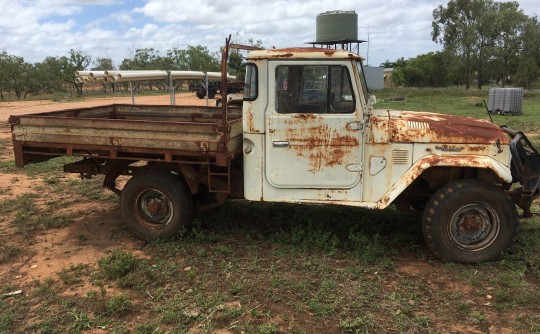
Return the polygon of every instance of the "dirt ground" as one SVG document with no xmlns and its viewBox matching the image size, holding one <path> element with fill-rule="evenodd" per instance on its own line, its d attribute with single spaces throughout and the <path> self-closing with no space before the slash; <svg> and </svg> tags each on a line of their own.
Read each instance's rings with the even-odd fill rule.
<svg viewBox="0 0 540 334">
<path fill-rule="evenodd" d="M 25 285 L 37 279 L 41 280 L 56 276 L 59 271 L 71 265 L 83 264 L 94 266 L 98 260 L 106 255 L 106 250 L 115 247 L 123 248 L 141 256 L 137 250 L 141 242 L 126 233 L 114 233 L 118 228 L 122 229 L 122 216 L 120 211 L 114 208 L 115 204 L 107 205 L 96 209 L 93 204 L 83 203 L 71 203 L 65 210 L 72 212 L 94 212 L 98 211 L 104 214 L 93 217 L 90 222 L 86 219 L 68 228 L 45 230 L 28 246 L 30 256 L 23 261 L 6 266 L 0 266 L 0 277 L 11 276 L 14 282 L 20 285 Z M 131 104 L 131 97 L 115 97 L 88 99 L 81 101 L 60 103 L 48 100 L 4 102 L 0 102 L 0 142 L 8 142 L 6 149 L 0 150 L 0 161 L 14 160 L 10 136 L 10 129 L 7 123 L 9 116 L 58 110 L 88 107 L 112 104 Z M 38 177 L 29 177 L 19 174 L 0 173 L 0 201 L 30 193 L 35 193 L 45 185 L 44 180 Z M 169 105 L 169 96 L 135 96 L 135 104 Z M 193 93 L 179 93 L 176 97 L 176 105 L 206 105 L 206 99 L 197 99 Z M 0 235 L 6 235 L 11 234 L 7 225 L 0 222 Z M 65 178 L 78 179 L 77 175 L 65 174 Z M 20 239 L 20 244 L 24 244 L 28 241 Z M 214 105 L 215 100 L 209 100 L 210 105 Z M 84 241 L 87 237 L 91 235 L 91 240 Z"/>
<path fill-rule="evenodd" d="M 132 97 L 111 97 L 109 98 L 104 98 L 86 99 L 82 101 L 76 101 L 59 103 L 51 100 L 21 101 L 7 102 L 0 102 L 0 122 L 7 121 L 10 115 L 17 115 L 29 113 L 45 112 L 63 109 L 71 109 L 96 106 L 114 104 L 132 104 Z M 178 93 L 176 96 L 176 105 L 197 105 L 206 106 L 206 99 L 199 99 L 195 97 L 194 93 Z M 169 96 L 135 96 L 135 103 L 140 104 L 169 105 Z M 209 100 L 208 102 L 211 106 L 215 105 L 215 100 Z M 3 134 L 5 129 L 1 129 Z"/>
</svg>

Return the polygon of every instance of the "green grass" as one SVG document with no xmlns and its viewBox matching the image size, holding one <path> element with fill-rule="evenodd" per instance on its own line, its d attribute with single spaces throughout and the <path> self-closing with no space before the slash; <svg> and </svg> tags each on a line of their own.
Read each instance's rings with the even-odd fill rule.
<svg viewBox="0 0 540 334">
<path fill-rule="evenodd" d="M 381 215 L 371 211 L 346 208 L 265 204 L 261 205 L 231 202 L 214 211 L 201 215 L 197 225 L 178 241 L 158 241 L 147 244 L 141 249 L 144 259 L 124 249 L 114 249 L 98 262 L 98 267 L 70 266 L 58 274 L 58 282 L 50 280 L 36 283 L 27 306 L 4 305 L 5 328 L 27 330 L 31 328 L 15 325 L 16 314 L 27 312 L 30 305 L 38 305 L 31 312 L 54 321 L 32 323 L 33 328 L 46 328 L 58 332 L 69 331 L 76 332 L 105 327 L 107 331 L 124 331 L 129 327 L 135 332 L 186 333 L 194 327 L 209 333 L 219 329 L 250 333 L 295 333 L 436 332 L 435 323 L 445 327 L 457 322 L 479 329 L 492 324 L 495 318 L 514 312 L 521 316 L 504 321 L 505 326 L 516 332 L 532 332 L 539 320 L 540 295 L 536 290 L 539 274 L 527 259 L 540 252 L 540 231 L 536 217 L 526 222 L 527 234 L 522 233 L 512 253 L 501 261 L 473 266 L 440 263 L 431 259 L 422 245 L 411 248 L 409 242 L 420 238 L 419 231 L 405 226 L 413 224 L 417 218 L 404 218 L 390 210 Z M 82 281 L 89 281 L 91 285 L 87 295 L 61 296 L 62 292 Z M 406 273 L 398 269 L 411 262 L 426 264 L 426 272 Z M 353 243 L 346 240 L 352 235 L 378 235 L 378 243 L 361 242 Z M 330 234 L 337 242 L 329 249 L 311 241 L 327 239 Z M 358 255 L 364 252 L 370 253 L 373 246 L 378 249 L 376 257 L 370 254 L 369 261 Z M 492 295 L 491 306 L 484 306 L 488 294 Z M 129 319 L 142 318 L 145 323 L 130 323 Z"/>
<path fill-rule="evenodd" d="M 34 163 L 26 165 L 23 169 L 17 168 L 14 161 L 4 161 L 0 162 L 0 172 L 9 173 L 23 174 L 27 175 L 31 177 L 40 176 L 46 176 L 47 178 L 51 178 L 51 175 L 61 175 L 63 172 L 63 168 L 64 164 L 73 162 L 78 160 L 77 158 L 69 157 L 59 157 L 44 162 L 38 163 Z"/>
</svg>

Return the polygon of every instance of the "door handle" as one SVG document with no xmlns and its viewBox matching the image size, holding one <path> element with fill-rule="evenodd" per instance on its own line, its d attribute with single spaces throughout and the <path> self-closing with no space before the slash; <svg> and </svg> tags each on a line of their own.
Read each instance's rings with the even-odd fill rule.
<svg viewBox="0 0 540 334">
<path fill-rule="evenodd" d="M 273 141 L 273 146 L 276 147 L 289 147 L 289 141 Z"/>
</svg>

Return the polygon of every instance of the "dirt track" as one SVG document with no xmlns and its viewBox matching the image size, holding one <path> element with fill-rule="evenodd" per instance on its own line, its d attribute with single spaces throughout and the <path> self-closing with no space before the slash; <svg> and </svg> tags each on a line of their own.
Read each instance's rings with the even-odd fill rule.
<svg viewBox="0 0 540 334">
<path fill-rule="evenodd" d="M 22 101 L 6 102 L 0 102 L 0 122 L 7 121 L 10 115 L 15 115 L 51 111 L 65 109 L 80 108 L 113 104 L 132 104 L 132 97 L 112 97 L 110 98 L 99 98 L 87 99 L 79 101 L 65 102 L 57 102 L 49 100 Z M 141 104 L 166 105 L 170 103 L 168 94 L 161 96 L 135 96 L 135 104 Z M 176 96 L 176 105 L 206 105 L 206 99 L 197 99 L 193 93 L 178 93 Z M 209 100 L 209 105 L 215 105 L 215 100 Z"/>
</svg>

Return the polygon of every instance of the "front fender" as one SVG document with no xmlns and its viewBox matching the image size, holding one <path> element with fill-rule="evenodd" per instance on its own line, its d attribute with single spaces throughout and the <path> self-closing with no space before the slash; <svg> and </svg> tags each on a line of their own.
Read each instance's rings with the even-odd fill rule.
<svg viewBox="0 0 540 334">
<path fill-rule="evenodd" d="M 494 159 L 488 156 L 455 155 L 447 156 L 430 155 L 420 159 L 401 177 L 394 184 L 390 189 L 377 203 L 377 208 L 383 209 L 390 205 L 394 200 L 426 170 L 432 167 L 440 167 L 444 166 L 453 167 L 466 167 L 486 169 L 490 170 L 503 182 L 508 183 L 512 183 L 512 175 L 509 167 Z"/>
</svg>

